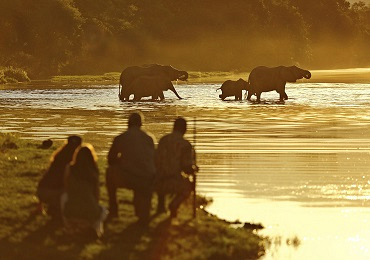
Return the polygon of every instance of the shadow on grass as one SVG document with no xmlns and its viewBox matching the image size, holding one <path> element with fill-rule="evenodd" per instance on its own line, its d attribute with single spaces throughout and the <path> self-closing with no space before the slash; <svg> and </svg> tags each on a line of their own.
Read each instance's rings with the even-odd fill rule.
<svg viewBox="0 0 370 260">
<path fill-rule="evenodd" d="M 171 220 L 170 218 L 166 218 L 158 224 L 156 228 L 153 233 L 153 238 L 151 242 L 148 247 L 148 252 L 147 250 L 146 255 L 143 256 L 143 258 L 148 259 L 154 259 L 152 260 L 160 259 L 160 257 L 166 245 L 166 241 L 168 240 L 169 236 L 169 228 L 171 224 Z"/>
<path fill-rule="evenodd" d="M 10 234 L 0 239 L 0 250 L 2 259 L 43 259 L 52 258 L 53 260 L 58 259 L 75 259 L 85 247 L 88 244 L 96 241 L 95 236 L 87 230 L 79 234 L 70 234 L 66 233 L 62 225 L 61 221 L 49 219 L 44 220 L 45 216 L 36 215 L 32 213 L 27 219 L 15 228 L 11 230 Z"/>
<path fill-rule="evenodd" d="M 10 213 L 8 228 L 0 232 L 0 249 L 1 255 L 0 259 L 51 259 L 55 260 L 62 259 L 129 259 L 134 258 L 155 259 L 159 259 L 168 237 L 168 229 L 171 224 L 170 220 L 163 215 L 159 216 L 153 215 L 150 226 L 146 228 L 137 224 L 135 217 L 131 214 L 123 213 L 132 206 L 128 204 L 128 209 L 122 207 L 121 218 L 106 223 L 105 228 L 105 233 L 102 239 L 97 239 L 93 230 L 84 230 L 71 233 L 64 228 L 61 220 L 57 221 L 34 210 L 35 205 L 33 204 L 23 210 L 31 213 L 28 215 L 18 215 L 18 223 L 14 224 L 14 216 Z"/>
<path fill-rule="evenodd" d="M 130 259 L 134 258 L 143 259 L 160 259 L 161 254 L 166 244 L 166 242 L 169 236 L 169 229 L 171 222 L 169 218 L 166 218 L 158 223 L 154 223 L 155 227 L 143 227 L 137 224 L 136 222 L 129 225 L 120 233 L 114 233 L 113 229 L 108 229 L 106 235 L 107 239 L 104 240 L 107 246 L 96 258 L 99 259 Z"/>
</svg>

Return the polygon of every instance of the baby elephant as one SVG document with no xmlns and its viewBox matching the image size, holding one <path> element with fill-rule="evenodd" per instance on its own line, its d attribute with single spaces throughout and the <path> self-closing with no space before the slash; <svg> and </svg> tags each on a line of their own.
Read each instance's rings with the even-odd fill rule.
<svg viewBox="0 0 370 260">
<path fill-rule="evenodd" d="M 235 100 L 242 100 L 242 90 L 244 90 L 248 91 L 249 89 L 249 83 L 244 80 L 240 78 L 239 80 L 235 81 L 229 80 L 225 81 L 219 89 L 221 89 L 223 93 L 218 96 L 223 100 L 227 97 L 231 96 L 235 96 Z M 218 90 L 217 88 L 216 92 Z"/>
</svg>

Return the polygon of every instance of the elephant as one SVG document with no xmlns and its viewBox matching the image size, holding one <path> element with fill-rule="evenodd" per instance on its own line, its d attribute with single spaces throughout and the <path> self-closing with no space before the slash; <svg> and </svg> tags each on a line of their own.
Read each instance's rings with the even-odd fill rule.
<svg viewBox="0 0 370 260">
<path fill-rule="evenodd" d="M 126 89 L 122 90 L 122 98 L 128 101 L 131 94 L 135 95 L 134 96 L 133 101 L 139 101 L 143 97 L 152 96 L 152 100 L 156 100 L 159 96 L 160 101 L 164 99 L 163 91 L 170 90 L 176 94 L 177 94 L 175 89 L 171 81 L 162 77 L 158 76 L 140 76 L 135 79 Z"/>
<path fill-rule="evenodd" d="M 304 70 L 295 66 L 288 67 L 282 66 L 270 68 L 263 66 L 259 66 L 252 70 L 249 76 L 248 83 L 250 84 L 250 88 L 247 99 L 250 100 L 252 95 L 256 95 L 257 99 L 257 102 L 260 102 L 260 97 L 262 92 L 268 92 L 274 90 L 279 93 L 280 97 L 280 101 L 288 100 L 288 96 L 285 91 L 286 82 L 296 82 L 296 80 L 304 78 L 309 79 L 311 78 L 311 74 L 309 70 Z"/>
<path fill-rule="evenodd" d="M 244 80 L 240 78 L 240 79 L 236 81 L 228 80 L 223 83 L 221 87 L 216 90 L 216 91 L 220 89 L 221 89 L 222 92 L 223 93 L 218 96 L 223 100 L 227 97 L 231 96 L 235 96 L 235 100 L 241 100 L 242 98 L 242 90 L 244 90 L 248 91 L 249 89 L 249 83 Z"/>
<path fill-rule="evenodd" d="M 161 77 L 165 80 L 171 81 L 175 80 L 179 80 L 186 81 L 188 78 L 188 73 L 185 71 L 181 71 L 176 69 L 171 66 L 168 66 L 156 64 L 148 64 L 150 65 L 136 66 L 131 66 L 124 69 L 120 76 L 119 87 L 119 97 L 122 102 L 125 98 L 125 91 L 131 84 L 136 79 L 141 76 L 154 76 Z M 178 94 L 174 88 L 172 90 L 180 100 L 181 98 Z M 120 89 L 122 85 L 122 90 Z"/>
</svg>

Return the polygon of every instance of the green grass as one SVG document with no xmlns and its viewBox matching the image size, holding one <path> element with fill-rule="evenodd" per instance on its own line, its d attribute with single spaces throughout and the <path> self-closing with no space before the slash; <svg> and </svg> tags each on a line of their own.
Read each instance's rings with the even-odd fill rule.
<svg viewBox="0 0 370 260">
<path fill-rule="evenodd" d="M 63 143 L 55 143 L 51 148 L 46 150 L 38 148 L 38 143 L 21 139 L 17 135 L 7 134 L 0 134 L 0 245 L 1 259 L 150 259 L 255 259 L 264 253 L 264 239 L 251 231 L 241 228 L 233 228 L 230 224 L 215 217 L 202 210 L 198 210 L 197 218 L 192 220 L 191 200 L 187 201 L 180 209 L 178 220 L 171 222 L 165 214 L 153 218 L 148 229 L 143 229 L 134 224 L 136 220 L 133 211 L 131 190 L 119 189 L 118 196 L 120 202 L 119 218 L 107 223 L 104 237 L 99 240 L 94 239 L 86 233 L 76 234 L 68 234 L 60 225 L 51 221 L 49 217 L 40 213 L 37 209 L 37 201 L 34 196 L 37 183 L 48 166 L 50 156 L 54 150 Z M 106 159 L 100 159 L 98 163 L 100 169 L 101 203 L 107 207 L 107 196 L 105 188 L 104 177 L 106 165 Z M 152 215 L 154 213 L 156 199 L 154 196 L 153 201 Z"/>
<path fill-rule="evenodd" d="M 51 78 L 51 81 L 57 83 L 72 83 L 70 82 L 77 83 L 75 82 L 84 84 L 89 83 L 91 83 L 112 84 L 117 83 L 118 85 L 120 74 L 119 72 L 108 72 L 110 73 L 105 73 L 102 75 L 84 75 L 64 76 L 55 76 Z"/>
</svg>

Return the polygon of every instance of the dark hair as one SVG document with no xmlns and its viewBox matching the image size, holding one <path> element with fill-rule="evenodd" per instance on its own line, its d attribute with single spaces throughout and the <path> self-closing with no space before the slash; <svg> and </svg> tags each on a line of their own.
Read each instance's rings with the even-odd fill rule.
<svg viewBox="0 0 370 260">
<path fill-rule="evenodd" d="M 72 160 L 76 149 L 78 148 L 82 141 L 81 137 L 75 136 L 70 136 L 65 144 L 54 152 L 51 157 L 51 162 L 49 167 L 45 175 L 49 177 L 46 178 L 49 180 L 47 185 L 55 187 L 59 187 L 63 186 L 64 172 L 66 167 Z"/>
<path fill-rule="evenodd" d="M 67 140 L 68 140 L 68 145 L 71 145 L 77 147 L 80 145 L 81 145 L 82 141 L 82 138 L 78 136 L 74 135 L 70 136 L 69 136 Z"/>
<path fill-rule="evenodd" d="M 140 112 L 134 112 L 136 113 L 132 113 L 129 117 L 128 123 L 128 127 L 136 126 L 140 127 L 142 126 L 143 116 Z"/>
<path fill-rule="evenodd" d="M 175 120 L 173 130 L 176 131 L 180 132 L 184 134 L 186 132 L 187 128 L 187 123 L 185 119 L 181 117 L 179 117 Z"/>
<path fill-rule="evenodd" d="M 67 142 L 63 146 L 59 148 L 52 154 L 51 158 L 51 162 L 60 161 L 61 161 L 62 167 L 64 170 L 65 165 L 71 161 L 74 153 L 78 146 L 80 146 L 82 142 L 82 138 L 78 136 L 74 135 L 68 137 Z"/>
<path fill-rule="evenodd" d="M 88 144 L 84 144 L 77 149 L 74 155 L 73 161 L 71 163 L 71 173 L 77 178 L 86 180 L 90 182 L 94 182 L 97 181 L 98 173 L 98 168 L 96 162 L 96 157 L 94 149 L 92 145 Z"/>
</svg>

